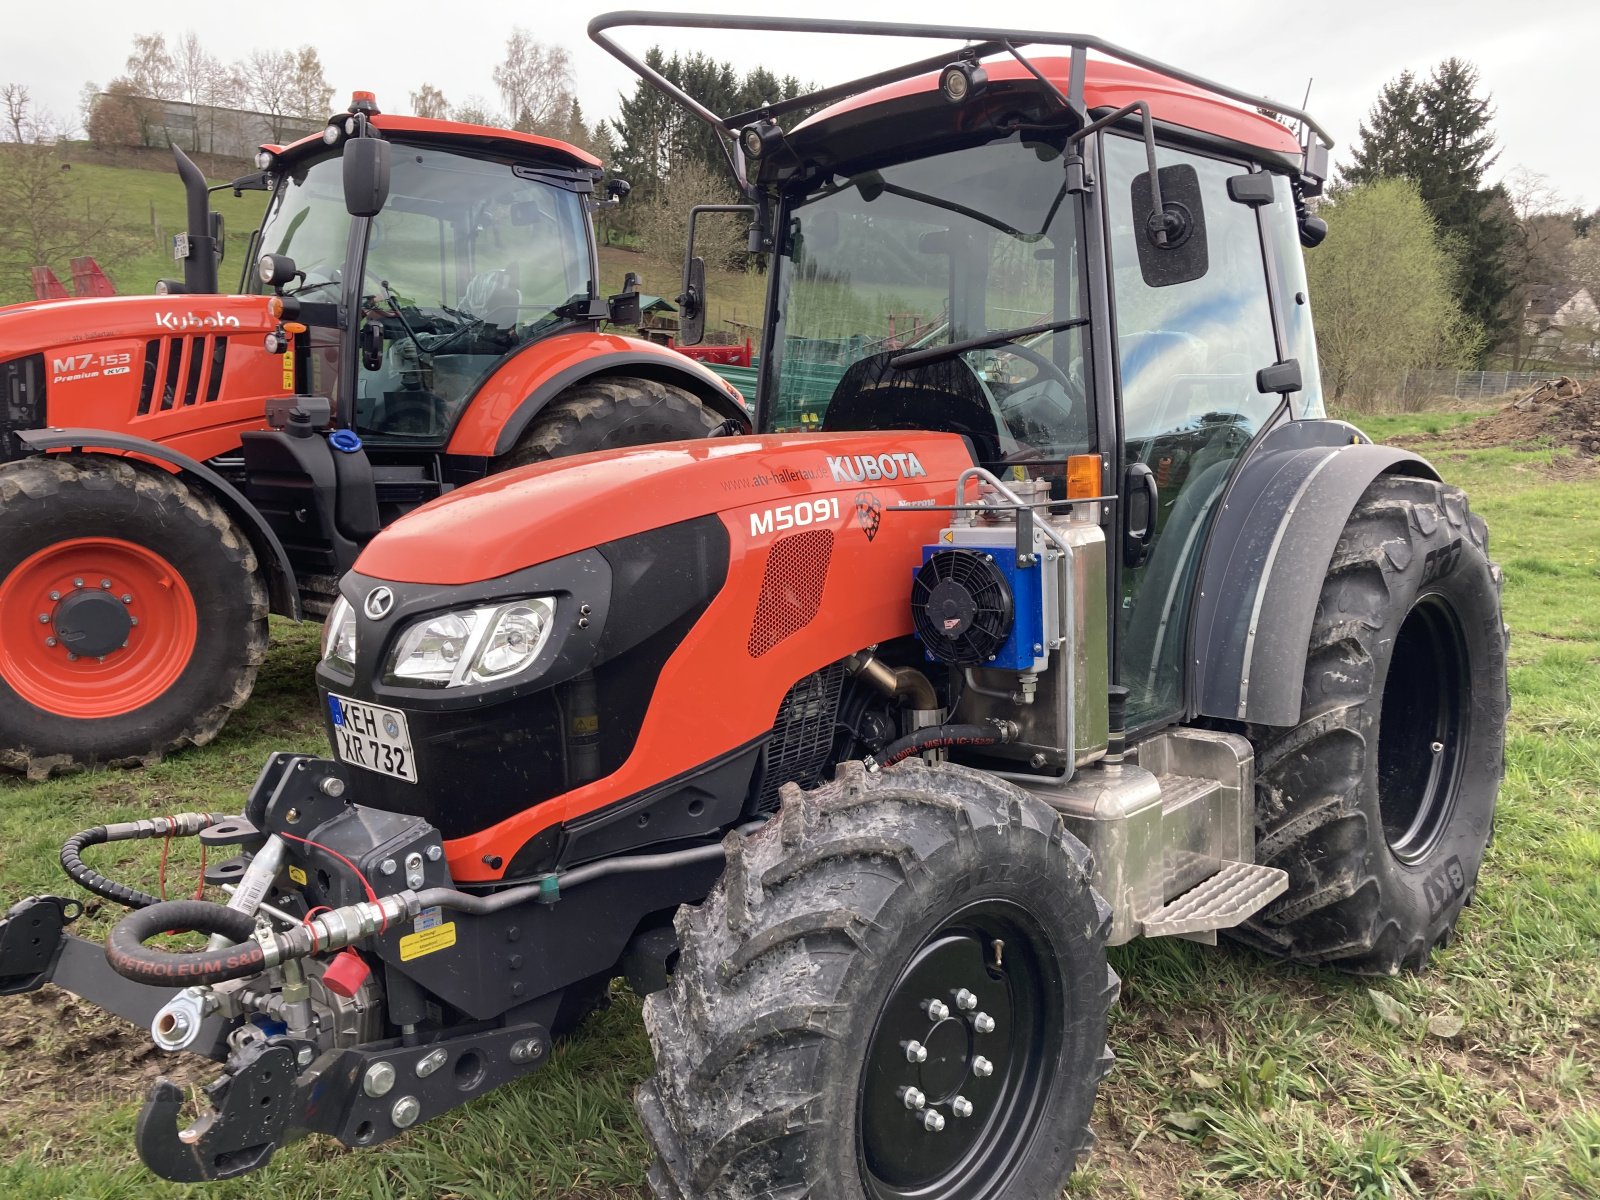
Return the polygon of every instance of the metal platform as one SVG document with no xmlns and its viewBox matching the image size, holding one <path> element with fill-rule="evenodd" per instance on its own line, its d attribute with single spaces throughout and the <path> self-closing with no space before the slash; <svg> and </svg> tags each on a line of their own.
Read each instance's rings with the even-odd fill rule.
<svg viewBox="0 0 1600 1200">
<path fill-rule="evenodd" d="M 1234 927 L 1250 917 L 1288 889 L 1288 874 L 1279 868 L 1235 861 L 1224 864 L 1217 872 L 1144 919 L 1144 934 L 1149 937 L 1186 935 Z"/>
</svg>

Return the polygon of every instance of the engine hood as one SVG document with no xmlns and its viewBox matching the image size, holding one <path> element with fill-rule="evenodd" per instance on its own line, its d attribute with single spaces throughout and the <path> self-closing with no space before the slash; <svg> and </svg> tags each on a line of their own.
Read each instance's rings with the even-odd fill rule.
<svg viewBox="0 0 1600 1200">
<path fill-rule="evenodd" d="M 236 334 L 267 333 L 277 326 L 268 309 L 269 297 L 232 295 L 141 295 L 38 301 L 0 308 L 0 362 L 22 355 L 122 337 L 146 339 L 172 335 Z"/>
<path fill-rule="evenodd" d="M 975 462 L 964 438 L 948 433 L 887 431 L 831 434 L 802 433 L 693 440 L 609 451 L 555 460 L 493 476 L 446 495 L 401 518 L 369 543 L 354 568 L 369 577 L 407 583 L 457 585 L 491 579 L 613 540 L 698 517 L 780 507 L 796 499 L 840 491 L 852 496 L 875 483 L 953 481 Z"/>
</svg>

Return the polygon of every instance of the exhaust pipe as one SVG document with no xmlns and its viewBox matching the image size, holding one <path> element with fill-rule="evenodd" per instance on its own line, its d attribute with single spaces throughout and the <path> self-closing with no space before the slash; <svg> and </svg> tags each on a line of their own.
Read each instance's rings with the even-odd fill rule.
<svg viewBox="0 0 1600 1200">
<path fill-rule="evenodd" d="M 185 292 L 191 294 L 214 294 L 218 292 L 218 244 L 214 234 L 207 182 L 203 174 L 182 149 L 174 145 L 173 150 L 179 175 L 185 187 L 187 202 L 187 231 L 185 244 L 181 245 L 174 256 L 183 262 Z"/>
</svg>

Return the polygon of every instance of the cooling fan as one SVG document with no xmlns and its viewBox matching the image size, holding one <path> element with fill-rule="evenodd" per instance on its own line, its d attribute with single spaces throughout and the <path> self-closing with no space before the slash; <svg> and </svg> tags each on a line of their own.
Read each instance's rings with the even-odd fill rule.
<svg viewBox="0 0 1600 1200">
<path fill-rule="evenodd" d="M 988 553 L 959 548 L 935 551 L 914 576 L 911 605 L 915 630 L 926 651 L 936 660 L 955 665 L 974 666 L 987 664 L 1009 637 L 1014 621 L 1013 593 L 1003 570 Z"/>
</svg>

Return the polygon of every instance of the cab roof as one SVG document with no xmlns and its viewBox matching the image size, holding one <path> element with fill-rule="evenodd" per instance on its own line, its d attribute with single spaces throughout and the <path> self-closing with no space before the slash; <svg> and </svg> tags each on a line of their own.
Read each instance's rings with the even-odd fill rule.
<svg viewBox="0 0 1600 1200">
<path fill-rule="evenodd" d="M 542 161 L 554 166 L 596 170 L 604 169 L 601 161 L 590 153 L 563 141 L 527 133 L 473 124 L 405 115 L 381 113 L 370 117 L 372 125 L 389 137 L 410 137 L 433 142 L 450 142 L 464 147 L 498 152 Z M 283 148 L 279 153 L 293 157 L 324 144 L 320 135 L 309 135 Z"/>
<path fill-rule="evenodd" d="M 1116 110 L 1136 100 L 1147 100 L 1154 120 L 1258 149 L 1297 157 L 1302 149 L 1295 133 L 1279 121 L 1227 98 L 1136 65 L 1089 58 L 1084 83 L 1084 104 L 1091 113 Z M 920 98 L 939 90 L 938 70 L 860 93 L 832 105 L 797 125 L 792 134 L 814 129 L 819 132 L 849 113 L 866 119 L 866 110 L 910 98 Z M 1037 84 L 1035 78 L 1013 57 L 988 60 L 982 64 L 991 84 Z M 1068 90 L 1071 60 L 1064 56 L 1029 58 L 1033 65 L 1064 94 Z"/>
</svg>

